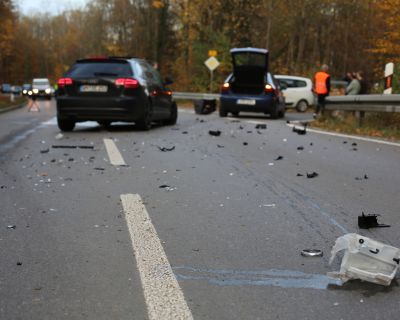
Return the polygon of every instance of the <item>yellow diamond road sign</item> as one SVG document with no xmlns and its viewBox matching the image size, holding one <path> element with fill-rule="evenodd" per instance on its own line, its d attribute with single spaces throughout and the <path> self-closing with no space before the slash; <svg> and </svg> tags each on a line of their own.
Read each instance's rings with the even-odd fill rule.
<svg viewBox="0 0 400 320">
<path fill-rule="evenodd" d="M 212 57 L 208 58 L 205 62 L 205 64 L 210 71 L 214 71 L 220 64 L 218 60 L 214 57 Z"/>
</svg>

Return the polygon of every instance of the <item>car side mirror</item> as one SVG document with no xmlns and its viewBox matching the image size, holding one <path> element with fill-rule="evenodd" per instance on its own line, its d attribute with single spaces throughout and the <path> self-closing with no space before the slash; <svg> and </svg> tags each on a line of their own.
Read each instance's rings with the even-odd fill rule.
<svg viewBox="0 0 400 320">
<path fill-rule="evenodd" d="M 173 79 L 169 77 L 166 77 L 164 81 L 164 86 L 166 86 L 170 85 L 174 83 Z"/>
</svg>

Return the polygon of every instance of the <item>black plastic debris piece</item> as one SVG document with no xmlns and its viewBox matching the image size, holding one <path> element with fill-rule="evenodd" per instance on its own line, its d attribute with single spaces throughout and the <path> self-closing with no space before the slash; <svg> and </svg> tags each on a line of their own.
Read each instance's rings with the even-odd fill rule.
<svg viewBox="0 0 400 320">
<path fill-rule="evenodd" d="M 4 185 L 3 184 L 0 188 L 1 189 L 6 189 L 8 187 Z"/>
<path fill-rule="evenodd" d="M 243 145 L 246 146 L 248 145 L 248 142 L 243 142 Z"/>
<path fill-rule="evenodd" d="M 303 146 L 299 146 L 298 148 L 297 146 L 297 150 L 304 150 L 304 147 Z"/>
<path fill-rule="evenodd" d="M 363 211 L 361 216 L 358 216 L 358 225 L 360 229 L 379 228 L 391 227 L 390 226 L 390 225 L 383 224 L 379 224 L 377 220 L 377 217 L 380 215 L 371 214 L 365 215 Z"/>
<path fill-rule="evenodd" d="M 313 143 L 312 142 L 308 145 L 313 146 Z"/>
<path fill-rule="evenodd" d="M 175 150 L 175 146 L 169 147 L 171 148 L 156 146 L 158 147 L 160 151 L 165 152 L 167 152 Z"/>
<path fill-rule="evenodd" d="M 352 146 L 357 146 L 357 143 L 353 142 L 355 143 L 352 143 Z"/>
<path fill-rule="evenodd" d="M 47 148 L 45 149 L 40 150 L 40 153 L 43 154 L 50 152 L 49 151 L 49 149 Z"/>
<path fill-rule="evenodd" d="M 283 156 L 279 156 L 274 160 L 277 161 L 284 159 L 283 158 Z"/>
<path fill-rule="evenodd" d="M 355 148 L 350 149 L 353 151 L 357 151 L 358 149 L 354 147 Z"/>
<path fill-rule="evenodd" d="M 369 179 L 368 175 L 365 174 L 363 177 L 355 177 L 355 180 L 359 181 L 364 180 L 368 180 Z"/>
<path fill-rule="evenodd" d="M 74 158 L 69 158 L 68 160 L 69 162 L 73 162 L 74 160 Z"/>
<path fill-rule="evenodd" d="M 53 159 L 49 162 L 54 163 L 56 162 L 56 159 Z"/>
<path fill-rule="evenodd" d="M 14 229 L 15 230 L 16 229 L 16 225 L 9 225 L 8 224 L 7 229 Z"/>
<path fill-rule="evenodd" d="M 292 130 L 292 131 L 297 133 L 299 135 L 305 135 L 307 132 L 307 124 L 304 124 L 304 126 L 301 130 L 301 128 L 298 128 L 294 126 Z"/>
<path fill-rule="evenodd" d="M 172 191 L 176 190 L 176 187 L 172 187 L 168 185 L 162 185 L 158 187 L 161 189 L 163 189 L 167 191 Z"/>
<path fill-rule="evenodd" d="M 17 264 L 16 262 L 17 266 L 22 266 L 22 262 L 17 262 Z"/>
<path fill-rule="evenodd" d="M 255 129 L 267 129 L 267 125 L 265 124 L 256 124 Z"/>
<path fill-rule="evenodd" d="M 105 168 L 99 167 L 95 167 L 94 170 L 103 171 L 105 170 Z"/>
<path fill-rule="evenodd" d="M 218 143 L 217 147 L 220 148 L 224 148 L 224 146 L 223 145 L 219 145 Z"/>
<path fill-rule="evenodd" d="M 367 174 L 365 174 L 364 177 L 365 180 L 368 180 L 369 178 Z"/>
<path fill-rule="evenodd" d="M 252 131 L 250 130 L 248 131 L 246 132 L 248 133 L 252 133 Z"/>
<path fill-rule="evenodd" d="M 188 132 L 187 131 L 183 131 L 180 133 L 184 134 L 188 134 Z"/>
<path fill-rule="evenodd" d="M 318 176 L 319 174 L 317 172 L 313 172 L 311 173 L 307 173 L 307 178 L 314 178 Z"/>
<path fill-rule="evenodd" d="M 78 149 L 76 148 L 83 149 L 94 149 L 94 146 L 88 145 L 52 145 L 52 148 L 57 149 Z"/>
<path fill-rule="evenodd" d="M 343 144 L 347 144 L 348 142 L 347 141 L 343 141 Z"/>
<path fill-rule="evenodd" d="M 242 129 L 243 131 L 244 127 L 240 125 L 239 128 L 241 131 Z"/>
<path fill-rule="evenodd" d="M 219 136 L 221 135 L 221 131 L 217 130 L 209 130 L 209 135 L 214 136 Z"/>
<path fill-rule="evenodd" d="M 302 174 L 300 173 L 297 173 L 297 177 L 301 177 L 305 175 Z"/>
</svg>

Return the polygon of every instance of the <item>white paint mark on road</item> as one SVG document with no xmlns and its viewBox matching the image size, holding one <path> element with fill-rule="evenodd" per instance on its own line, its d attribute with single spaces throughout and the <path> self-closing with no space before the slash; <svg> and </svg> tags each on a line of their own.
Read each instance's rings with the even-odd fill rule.
<svg viewBox="0 0 400 320">
<path fill-rule="evenodd" d="M 388 145 L 399 147 L 400 147 L 400 143 L 398 143 L 387 141 L 369 138 L 343 134 L 325 131 L 307 128 L 307 132 L 311 132 L 316 133 L 328 135 L 338 137 L 363 141 L 371 142 Z M 290 127 L 294 127 L 296 125 L 290 124 L 286 124 Z"/>
<path fill-rule="evenodd" d="M 182 291 L 175 277 L 159 238 L 140 196 L 136 194 L 126 194 L 121 196 L 121 200 L 130 234 L 137 264 L 140 275 L 149 317 L 151 320 L 168 319 L 194 319 L 186 302 Z"/>
<path fill-rule="evenodd" d="M 109 157 L 110 161 L 111 164 L 117 166 L 126 166 L 126 164 L 122 156 L 114 142 L 110 139 L 104 139 L 104 143 Z"/>
</svg>

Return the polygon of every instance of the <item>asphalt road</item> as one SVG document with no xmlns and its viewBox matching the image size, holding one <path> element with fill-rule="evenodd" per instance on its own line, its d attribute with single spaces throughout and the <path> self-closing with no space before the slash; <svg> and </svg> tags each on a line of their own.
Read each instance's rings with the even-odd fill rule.
<svg viewBox="0 0 400 320">
<path fill-rule="evenodd" d="M 400 292 L 396 278 L 389 288 L 355 280 L 343 285 L 327 277 L 326 272 L 339 270 L 340 258 L 329 265 L 330 250 L 338 237 L 346 233 L 358 233 L 400 248 L 399 229 L 400 146 L 309 132 L 304 136 L 293 133 L 286 120 L 306 119 L 309 115 L 289 113 L 283 121 L 257 115 L 221 119 L 216 115 L 200 116 L 181 109 L 177 126 L 157 126 L 148 132 L 140 132 L 131 124 L 118 124 L 106 129 L 94 123 L 80 124 L 73 132 L 60 135 L 55 120 L 55 102 L 40 101 L 41 112 L 28 112 L 24 108 L 0 115 L 0 319 L 166 319 L 163 309 L 171 318 L 218 319 L 394 319 L 398 317 Z M 390 224 L 390 228 L 359 230 L 356 217 L 362 213 L 381 214 L 379 222 Z M 321 249 L 325 254 L 320 258 L 302 258 L 300 251 L 308 248 Z M 221 130 L 221 136 L 209 136 L 209 130 Z M 267 129 L 254 129 L 257 123 L 266 123 Z M 306 173 L 318 172 L 318 177 L 307 179 Z M 113 165 L 119 158 L 125 165 Z"/>
</svg>

